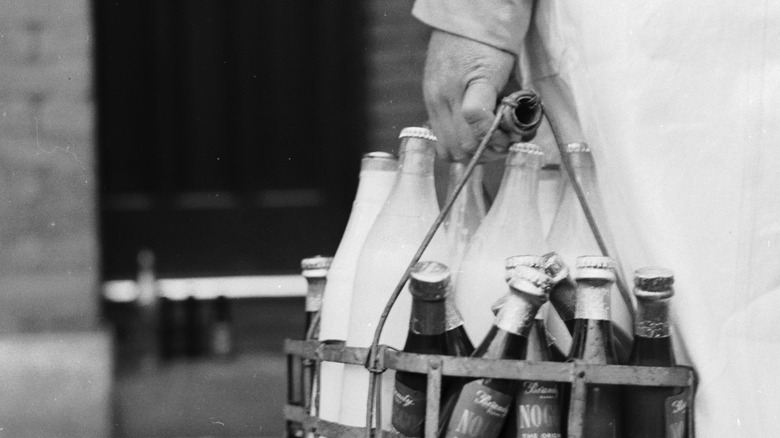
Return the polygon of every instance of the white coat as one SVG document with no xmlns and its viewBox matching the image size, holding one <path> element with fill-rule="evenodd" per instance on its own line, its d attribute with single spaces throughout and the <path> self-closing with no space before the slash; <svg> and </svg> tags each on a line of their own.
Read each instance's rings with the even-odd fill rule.
<svg viewBox="0 0 780 438">
<path fill-rule="evenodd" d="M 696 401 L 697 436 L 702 438 L 780 436 L 780 330 L 774 325 L 780 314 L 780 2 L 759 0 L 627 2 L 619 0 L 537 1 L 479 0 L 417 0 L 413 14 L 428 25 L 518 54 L 525 86 L 537 90 L 550 109 L 569 122 L 564 134 L 568 141 L 587 141 L 593 151 L 611 231 L 625 272 L 653 264 L 673 269 L 676 279 L 672 310 L 674 338 L 679 363 L 694 365 L 700 380 Z"/>
</svg>

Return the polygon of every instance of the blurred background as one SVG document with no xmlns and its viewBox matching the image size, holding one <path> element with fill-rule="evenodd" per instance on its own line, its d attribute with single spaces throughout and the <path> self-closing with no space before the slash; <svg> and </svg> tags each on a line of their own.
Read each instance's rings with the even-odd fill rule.
<svg viewBox="0 0 780 438">
<path fill-rule="evenodd" d="M 299 275 L 301 257 L 334 253 L 344 228 L 356 187 L 361 153 L 373 150 L 395 151 L 400 128 L 425 122 L 420 83 L 428 30 L 410 16 L 412 1 L 348 0 L 0 0 L 0 286 L 3 298 L 0 307 L 0 436 L 116 436 L 121 437 L 282 436 L 284 427 L 281 414 L 285 398 L 283 339 L 303 335 L 305 282 Z M 143 298 L 150 287 L 169 298 L 153 305 L 171 324 L 151 331 Z M 213 344 L 215 330 L 222 334 L 222 343 Z"/>
</svg>

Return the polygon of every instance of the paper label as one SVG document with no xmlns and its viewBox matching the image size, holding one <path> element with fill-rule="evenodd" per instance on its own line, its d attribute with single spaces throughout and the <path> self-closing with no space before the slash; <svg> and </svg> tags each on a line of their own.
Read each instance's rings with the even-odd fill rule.
<svg viewBox="0 0 780 438">
<path fill-rule="evenodd" d="M 683 392 L 677 395 L 667 398 L 665 403 L 666 433 L 666 438 L 686 438 L 689 392 L 691 388 L 686 388 Z"/>
<path fill-rule="evenodd" d="M 517 411 L 517 438 L 561 438 L 561 423 L 560 394 L 558 384 L 550 382 L 524 381 L 517 395 L 515 407 Z"/>
<path fill-rule="evenodd" d="M 449 422 L 445 438 L 494 438 L 498 436 L 511 406 L 512 397 L 483 385 L 481 379 L 468 383 L 463 387 Z"/>
<path fill-rule="evenodd" d="M 392 425 L 397 432 L 407 437 L 420 437 L 424 436 L 424 426 L 426 410 L 426 393 L 423 391 L 417 391 L 406 386 L 396 380 L 395 384 L 392 414 Z"/>
</svg>

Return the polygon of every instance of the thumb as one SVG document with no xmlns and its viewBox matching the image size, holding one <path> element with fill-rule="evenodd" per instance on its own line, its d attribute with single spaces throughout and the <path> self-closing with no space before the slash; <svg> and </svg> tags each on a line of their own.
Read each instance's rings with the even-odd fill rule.
<svg viewBox="0 0 780 438">
<path fill-rule="evenodd" d="M 473 143 L 462 145 L 463 149 L 471 153 L 475 152 L 480 140 L 486 135 L 495 118 L 495 112 L 497 103 L 498 89 L 489 83 L 480 81 L 475 81 L 470 83 L 465 91 L 462 103 L 461 114 L 470 128 L 471 132 L 467 133 L 461 133 L 461 138 L 473 139 Z M 496 130 L 489 144 L 499 150 L 505 150 L 510 141 L 508 135 L 502 131 Z"/>
</svg>

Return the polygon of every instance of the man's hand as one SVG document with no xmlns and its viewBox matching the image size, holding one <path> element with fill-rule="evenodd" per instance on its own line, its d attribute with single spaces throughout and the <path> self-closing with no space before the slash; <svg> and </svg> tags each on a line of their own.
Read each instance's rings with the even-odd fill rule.
<svg viewBox="0 0 780 438">
<path fill-rule="evenodd" d="M 432 129 L 438 137 L 437 152 L 441 158 L 457 161 L 467 160 L 475 151 L 480 141 L 492 123 L 499 93 L 505 88 L 515 64 L 515 56 L 508 52 L 462 37 L 434 29 L 429 44 L 423 86 L 424 95 Z M 503 151 L 511 141 L 507 134 L 497 130 L 490 144 Z M 489 147 L 483 156 L 485 160 L 496 159 L 503 155 Z"/>
</svg>

